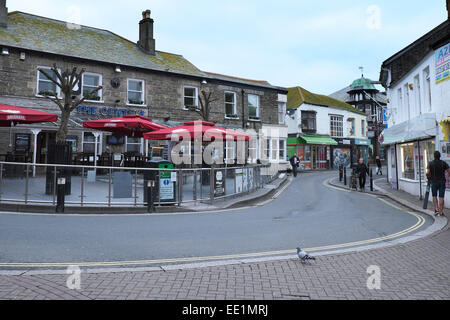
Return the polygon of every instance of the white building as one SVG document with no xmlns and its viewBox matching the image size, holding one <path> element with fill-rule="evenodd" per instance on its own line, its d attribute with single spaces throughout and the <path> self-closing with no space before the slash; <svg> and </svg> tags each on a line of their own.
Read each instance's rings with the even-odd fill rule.
<svg viewBox="0 0 450 320">
<path fill-rule="evenodd" d="M 381 139 L 382 143 L 386 148 L 388 171 L 388 178 L 394 188 L 400 189 L 417 196 L 421 197 L 425 194 L 426 182 L 425 172 L 428 162 L 433 160 L 433 154 L 435 150 L 440 151 L 442 160 L 446 161 L 450 164 L 449 124 L 450 120 L 450 26 L 449 19 L 382 63 L 380 80 L 387 90 L 387 102 L 388 128 L 384 130 Z M 446 206 L 450 206 L 450 180 L 447 178 Z"/>
<path fill-rule="evenodd" d="M 312 93 L 300 87 L 288 88 L 288 96 L 286 120 L 288 127 L 287 151 L 290 158 L 294 153 L 299 156 L 301 163 L 301 169 L 307 170 L 312 169 L 330 169 L 337 168 L 342 161 L 347 167 L 356 162 L 359 157 L 363 157 L 367 163 L 369 142 L 367 138 L 367 115 L 346 103 L 327 96 Z"/>
</svg>

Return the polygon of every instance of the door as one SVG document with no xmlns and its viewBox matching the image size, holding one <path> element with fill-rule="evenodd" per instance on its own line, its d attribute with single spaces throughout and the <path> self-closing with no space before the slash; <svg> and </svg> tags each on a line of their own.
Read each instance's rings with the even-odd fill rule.
<svg viewBox="0 0 450 320">
<path fill-rule="evenodd" d="M 317 169 L 318 157 L 317 151 L 317 147 L 316 146 L 312 146 L 311 148 L 312 154 L 312 169 Z"/>
</svg>

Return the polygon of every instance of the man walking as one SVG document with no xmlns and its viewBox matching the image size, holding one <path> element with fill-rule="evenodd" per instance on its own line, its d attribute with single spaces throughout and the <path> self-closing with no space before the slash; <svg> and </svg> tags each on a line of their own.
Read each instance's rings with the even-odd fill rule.
<svg viewBox="0 0 450 320">
<path fill-rule="evenodd" d="M 427 177 L 431 184 L 432 194 L 436 217 L 439 213 L 442 217 L 444 214 L 443 210 L 444 208 L 444 199 L 446 184 L 445 172 L 450 173 L 449 165 L 444 161 L 440 160 L 440 152 L 435 150 L 434 155 L 434 160 L 429 162 L 427 169 Z M 437 197 L 439 191 L 439 202 Z"/>
<path fill-rule="evenodd" d="M 380 174 L 381 176 L 382 174 L 382 170 L 381 159 L 380 161 L 379 156 L 376 156 L 376 160 L 377 170 L 376 175 Z"/>
<path fill-rule="evenodd" d="M 295 153 L 290 159 L 290 161 L 292 168 L 294 177 L 298 176 L 297 175 L 297 169 L 299 165 L 300 160 L 299 159 Z"/>
<path fill-rule="evenodd" d="M 363 158 L 360 158 L 359 161 L 358 165 L 356 167 L 356 174 L 358 175 L 360 190 L 361 191 L 363 192 L 365 187 L 366 179 L 366 173 L 368 176 L 369 172 L 368 169 L 365 163 L 364 162 Z"/>
</svg>

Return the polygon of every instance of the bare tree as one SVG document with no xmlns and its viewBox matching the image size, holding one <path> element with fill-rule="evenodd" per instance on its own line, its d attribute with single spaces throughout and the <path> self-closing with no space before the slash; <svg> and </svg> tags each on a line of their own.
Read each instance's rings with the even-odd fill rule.
<svg viewBox="0 0 450 320">
<path fill-rule="evenodd" d="M 61 123 L 56 135 L 56 142 L 65 142 L 67 136 L 69 119 L 71 112 L 86 100 L 96 97 L 97 92 L 102 89 L 102 85 L 95 88 L 87 94 L 78 98 L 73 96 L 73 90 L 78 84 L 81 88 L 81 82 L 82 76 L 85 71 L 84 67 L 77 75 L 77 67 L 73 67 L 71 71 L 68 69 L 62 74 L 55 63 L 51 69 L 57 78 L 55 79 L 47 72 L 41 68 L 37 68 L 45 77 L 59 87 L 63 97 L 60 99 L 55 91 L 54 95 L 45 93 L 44 97 L 55 103 L 61 111 Z"/>
<path fill-rule="evenodd" d="M 204 90 L 201 90 L 201 96 L 200 94 L 198 95 L 200 106 L 191 106 L 189 109 L 196 112 L 201 116 L 204 121 L 209 121 L 211 108 L 210 104 L 218 100 L 217 98 L 212 98 L 212 92 L 208 92 Z"/>
</svg>

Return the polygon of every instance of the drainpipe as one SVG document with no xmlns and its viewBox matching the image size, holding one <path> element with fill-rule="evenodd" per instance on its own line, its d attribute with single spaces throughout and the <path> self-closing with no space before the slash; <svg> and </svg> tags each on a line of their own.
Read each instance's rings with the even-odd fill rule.
<svg viewBox="0 0 450 320">
<path fill-rule="evenodd" d="M 242 98 L 241 96 L 242 102 L 242 128 L 245 130 L 246 129 L 245 124 L 245 116 L 244 109 L 245 111 L 244 104 L 244 100 L 245 102 L 244 96 L 245 92 L 243 88 L 241 91 Z"/>
<path fill-rule="evenodd" d="M 420 142 L 421 141 L 417 140 L 418 146 L 419 165 L 419 199 L 422 200 L 422 188 L 421 171 L 421 159 L 420 146 Z"/>
<path fill-rule="evenodd" d="M 394 144 L 395 156 L 395 161 L 396 177 L 396 187 L 398 191 L 399 189 L 399 183 L 398 172 L 398 168 L 397 151 L 397 144 Z"/>
</svg>

